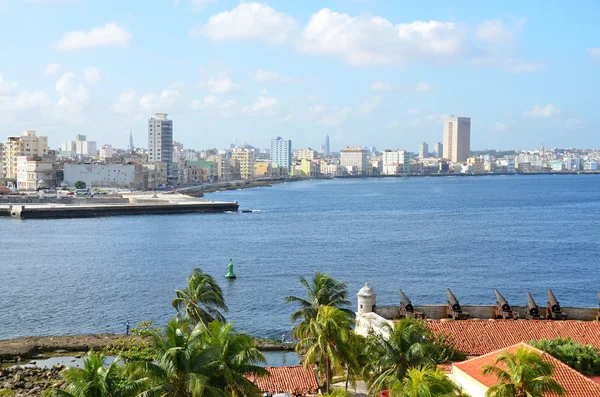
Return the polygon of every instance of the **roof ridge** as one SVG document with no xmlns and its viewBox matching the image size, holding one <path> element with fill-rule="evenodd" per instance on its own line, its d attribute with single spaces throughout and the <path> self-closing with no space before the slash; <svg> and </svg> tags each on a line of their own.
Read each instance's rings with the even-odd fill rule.
<svg viewBox="0 0 600 397">
<path fill-rule="evenodd" d="M 531 346 L 526 343 L 522 341 L 518 343 L 507 347 L 501 348 L 485 354 L 473 357 L 473 358 L 461 361 L 457 363 L 452 363 L 452 365 L 459 364 L 467 363 L 476 360 L 492 355 L 497 355 L 502 351 L 511 349 L 517 346 L 523 345 L 528 346 L 533 348 L 533 346 Z"/>
</svg>

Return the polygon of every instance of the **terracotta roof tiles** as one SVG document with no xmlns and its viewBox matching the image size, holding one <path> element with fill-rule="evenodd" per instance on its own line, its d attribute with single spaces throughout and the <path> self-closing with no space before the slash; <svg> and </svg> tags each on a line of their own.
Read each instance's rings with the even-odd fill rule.
<svg viewBox="0 0 600 397">
<path fill-rule="evenodd" d="M 600 322 L 567 320 L 563 321 L 537 320 L 464 320 L 460 321 L 448 320 L 432 320 L 427 322 L 428 327 L 438 334 L 444 334 L 450 336 L 453 340 L 457 349 L 470 356 L 477 356 L 485 354 L 523 342 L 542 339 L 569 338 L 582 344 L 590 344 L 600 350 Z"/>
<path fill-rule="evenodd" d="M 565 390 L 564 397 L 596 397 L 600 396 L 600 385 L 546 353 L 531 346 L 524 343 L 520 343 L 510 347 L 504 348 L 473 359 L 458 363 L 452 365 L 462 371 L 486 387 L 489 387 L 497 383 L 497 378 L 493 375 L 483 375 L 482 368 L 487 365 L 494 365 L 496 356 L 506 351 L 513 353 L 520 347 L 524 346 L 541 354 L 544 360 L 552 363 L 555 369 L 553 377 L 562 385 Z M 554 397 L 557 395 L 548 393 L 547 397 Z"/>
<path fill-rule="evenodd" d="M 285 393 L 289 393 L 296 396 L 303 396 L 307 394 L 316 394 L 319 387 L 313 370 L 305 368 L 302 366 L 288 366 L 286 367 L 264 367 L 271 375 L 267 377 L 248 377 L 249 380 L 254 381 L 261 390 L 270 394 Z"/>
</svg>

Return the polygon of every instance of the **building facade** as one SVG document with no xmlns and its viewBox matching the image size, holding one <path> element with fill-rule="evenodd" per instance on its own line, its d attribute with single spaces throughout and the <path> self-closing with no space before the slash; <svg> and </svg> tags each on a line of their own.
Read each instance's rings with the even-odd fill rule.
<svg viewBox="0 0 600 397">
<path fill-rule="evenodd" d="M 443 158 L 444 158 L 453 162 L 465 162 L 470 155 L 470 145 L 471 123 L 471 119 L 467 117 L 447 116 L 444 121 L 444 131 L 443 154 Z"/>
<path fill-rule="evenodd" d="M 390 150 L 388 149 L 381 153 L 382 165 L 382 172 L 386 175 L 394 175 L 399 173 L 408 174 L 410 171 L 410 153 L 404 150 Z"/>
<path fill-rule="evenodd" d="M 354 148 L 346 147 L 340 151 L 340 165 L 347 168 L 349 170 L 355 170 L 357 174 L 362 175 L 366 175 L 367 171 L 367 163 L 368 151 L 359 147 Z"/>
<path fill-rule="evenodd" d="M 155 116 L 148 120 L 148 163 L 163 163 L 166 165 L 167 175 L 167 179 L 170 184 L 174 177 L 173 170 L 173 154 L 174 150 L 173 141 L 173 121 L 168 119 L 166 113 L 156 113 Z"/>
<path fill-rule="evenodd" d="M 324 148 L 324 152 L 325 156 L 329 156 L 331 152 L 330 151 L 330 140 L 329 135 L 326 135 L 325 140 Z"/>
<path fill-rule="evenodd" d="M 101 147 L 101 148 L 99 152 L 99 156 L 100 160 L 104 161 L 104 160 L 112 158 L 116 153 L 116 151 L 110 144 L 106 144 Z"/>
<path fill-rule="evenodd" d="M 81 181 L 85 182 L 88 188 L 129 188 L 142 190 L 146 190 L 155 186 L 148 186 L 148 170 L 139 164 L 64 164 L 64 183 L 69 186 L 74 186 L 76 181 Z"/>
<path fill-rule="evenodd" d="M 419 151 L 419 158 L 421 159 L 429 157 L 429 147 L 427 143 L 426 142 L 422 142 L 424 143 L 420 144 Z"/>
<path fill-rule="evenodd" d="M 239 165 L 239 172 L 241 179 L 254 179 L 254 171 L 255 155 L 253 150 L 249 148 L 236 147 L 232 154 L 232 159 L 237 161 Z"/>
<path fill-rule="evenodd" d="M 9 136 L 5 142 L 4 155 L 4 168 L 5 178 L 16 180 L 17 176 L 17 158 L 20 156 L 35 156 L 42 157 L 48 154 L 48 140 L 47 136 L 37 136 L 35 131 L 31 130 L 26 130 L 19 136 Z"/>
<path fill-rule="evenodd" d="M 36 156 L 17 156 L 17 188 L 20 190 L 35 190 L 39 188 L 51 188 L 56 186 L 56 175 L 53 169 L 52 161 Z"/>
<path fill-rule="evenodd" d="M 286 167 L 290 170 L 292 158 L 292 144 L 291 140 L 286 140 L 280 137 L 271 139 L 270 156 L 270 162 L 280 167 Z"/>
<path fill-rule="evenodd" d="M 434 146 L 434 157 L 437 158 L 441 158 L 443 155 L 443 146 L 441 142 L 437 142 Z"/>
<path fill-rule="evenodd" d="M 316 159 L 319 157 L 317 151 L 312 149 L 313 148 L 308 147 L 308 148 L 295 151 L 295 156 L 296 160 L 300 160 L 304 159 L 311 160 L 311 161 Z"/>
</svg>

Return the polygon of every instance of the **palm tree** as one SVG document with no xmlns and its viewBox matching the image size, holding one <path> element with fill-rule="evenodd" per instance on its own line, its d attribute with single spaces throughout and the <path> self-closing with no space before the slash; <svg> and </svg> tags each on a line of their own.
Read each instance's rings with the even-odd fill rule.
<svg viewBox="0 0 600 397">
<path fill-rule="evenodd" d="M 226 392 L 227 396 L 258 396 L 262 393 L 255 383 L 248 380 L 246 376 L 266 376 L 270 375 L 263 367 L 256 364 L 266 363 L 264 356 L 254 345 L 254 341 L 249 335 L 235 332 L 232 325 L 215 322 L 209 324 L 204 330 L 204 348 L 213 350 L 214 354 L 208 368 L 215 371 L 219 375 L 210 379 L 210 385 Z"/>
<path fill-rule="evenodd" d="M 521 345 L 514 353 L 505 352 L 497 356 L 494 365 L 483 367 L 483 373 L 487 375 L 495 375 L 498 379 L 498 383 L 490 387 L 486 393 L 486 397 L 542 397 L 552 393 L 556 395 L 564 395 L 565 390 L 552 376 L 554 372 L 554 368 L 551 362 L 544 360 L 542 356 L 536 352 Z"/>
<path fill-rule="evenodd" d="M 337 308 L 330 306 L 320 306 L 317 311 L 316 317 L 311 319 L 306 325 L 302 327 L 301 332 L 304 337 L 297 343 L 296 350 L 299 353 L 304 353 L 303 358 L 305 367 L 318 364 L 320 376 L 325 378 L 325 392 L 329 392 L 331 387 L 331 379 L 334 372 L 341 372 L 343 369 L 343 363 L 350 355 L 349 336 L 352 324 L 352 321 L 345 312 Z"/>
<path fill-rule="evenodd" d="M 194 325 L 200 322 L 207 324 L 215 320 L 225 322 L 225 317 L 217 310 L 229 311 L 225 303 L 222 290 L 212 276 L 204 273 L 197 267 L 187 279 L 187 286 L 185 290 L 176 290 L 176 297 L 172 303 L 173 307 L 177 310 L 180 318 L 189 320 Z"/>
<path fill-rule="evenodd" d="M 83 358 L 83 368 L 69 367 L 62 371 L 61 374 L 66 383 L 66 390 L 54 389 L 49 390 L 44 394 L 48 396 L 67 397 L 123 397 L 134 396 L 145 387 L 148 380 L 142 377 L 136 380 L 131 381 L 127 381 L 118 365 L 119 359 L 115 359 L 110 365 L 106 366 L 106 357 L 101 353 L 97 353 L 92 350 Z"/>
<path fill-rule="evenodd" d="M 201 322 L 191 330 L 188 323 L 173 319 L 167 324 L 163 334 L 155 330 L 150 333 L 154 346 L 155 362 L 139 361 L 129 363 L 127 369 L 131 379 L 145 378 L 149 380 L 150 385 L 143 396 L 199 397 L 201 396 L 220 397 L 226 396 L 224 391 L 210 385 L 210 380 L 219 375 L 216 368 L 209 366 L 218 354 L 212 349 L 204 349 L 203 340 L 206 331 L 204 326 Z"/>
<path fill-rule="evenodd" d="M 307 299 L 294 296 L 289 296 L 285 298 L 285 303 L 296 303 L 301 307 L 291 315 L 291 322 L 294 323 L 299 320 L 302 322 L 296 326 L 293 331 L 294 336 L 298 338 L 303 338 L 297 332 L 309 323 L 311 319 L 316 318 L 318 310 L 320 306 L 330 306 L 340 309 L 348 318 L 353 318 L 354 314 L 351 310 L 345 307 L 349 305 L 347 285 L 343 282 L 338 281 L 328 274 L 316 272 L 310 283 L 305 277 L 300 277 L 300 283 L 306 288 L 307 294 Z"/>
<path fill-rule="evenodd" d="M 408 369 L 412 368 L 435 364 L 431 357 L 435 356 L 434 347 L 431 341 L 430 333 L 420 321 L 409 318 L 404 318 L 395 323 L 393 327 L 389 325 L 384 326 L 389 334 L 388 338 L 378 335 L 372 337 L 368 346 L 369 352 L 374 361 L 371 365 L 374 376 L 369 390 L 374 393 L 389 387 L 394 381 L 403 379 Z"/>
<path fill-rule="evenodd" d="M 442 397 L 459 396 L 460 392 L 457 387 L 448 377 L 435 367 L 426 366 L 421 368 L 411 368 L 407 370 L 403 378 L 394 382 L 391 387 L 391 395 L 394 397 Z"/>
</svg>

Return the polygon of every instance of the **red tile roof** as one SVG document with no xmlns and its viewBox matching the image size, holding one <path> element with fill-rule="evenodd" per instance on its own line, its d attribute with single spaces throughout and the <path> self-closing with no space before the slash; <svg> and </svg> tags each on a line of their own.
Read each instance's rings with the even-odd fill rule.
<svg viewBox="0 0 600 397">
<path fill-rule="evenodd" d="M 308 369 L 302 366 L 288 366 L 286 367 L 264 367 L 271 375 L 267 377 L 261 377 L 255 378 L 251 376 L 248 379 L 255 382 L 262 392 L 266 392 L 271 394 L 282 393 L 289 393 L 296 396 L 303 396 L 307 394 L 316 394 L 319 388 L 315 374 L 312 369 Z"/>
<path fill-rule="evenodd" d="M 520 343 L 510 347 L 492 352 L 482 356 L 473 359 L 458 363 L 454 363 L 453 367 L 457 368 L 488 388 L 497 383 L 497 378 L 493 375 L 483 375 L 482 368 L 487 365 L 494 365 L 496 357 L 500 354 L 506 351 L 513 353 L 522 346 L 535 351 L 542 355 L 544 360 L 552 363 L 555 369 L 553 376 L 563 387 L 565 391 L 564 397 L 596 397 L 600 396 L 600 386 L 588 378 L 546 353 L 531 346 L 524 343 Z M 548 393 L 548 397 L 557 395 Z"/>
<path fill-rule="evenodd" d="M 444 334 L 450 336 L 454 341 L 456 348 L 470 356 L 477 356 L 514 345 L 520 342 L 527 342 L 531 340 L 565 338 L 570 338 L 582 344 L 590 344 L 600 350 L 600 322 L 592 321 L 581 321 L 569 320 L 565 321 L 531 320 L 464 320 L 460 321 L 450 320 L 431 320 L 426 323 L 436 334 Z"/>
</svg>

